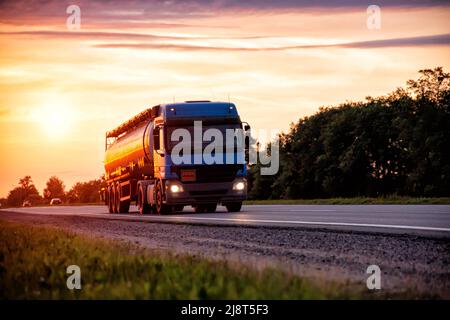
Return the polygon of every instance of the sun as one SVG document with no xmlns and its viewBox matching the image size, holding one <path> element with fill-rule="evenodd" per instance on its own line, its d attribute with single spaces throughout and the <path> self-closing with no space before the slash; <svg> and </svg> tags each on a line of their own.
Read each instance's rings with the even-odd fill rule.
<svg viewBox="0 0 450 320">
<path fill-rule="evenodd" d="M 53 98 L 47 101 L 33 112 L 33 116 L 34 120 L 38 123 L 49 138 L 53 140 L 58 140 L 62 139 L 66 137 L 72 126 L 74 118 L 74 114 L 73 110 L 69 104 L 61 99 Z"/>
</svg>

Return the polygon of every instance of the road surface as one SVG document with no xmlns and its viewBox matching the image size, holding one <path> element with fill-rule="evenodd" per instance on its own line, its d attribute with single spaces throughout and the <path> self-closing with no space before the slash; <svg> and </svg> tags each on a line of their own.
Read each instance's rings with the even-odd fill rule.
<svg viewBox="0 0 450 320">
<path fill-rule="evenodd" d="M 196 214 L 186 207 L 185 212 L 164 216 L 139 216 L 134 206 L 129 214 L 108 214 L 105 206 L 79 206 L 37 207 L 0 210 L 0 223 L 4 221 L 59 229 L 84 235 L 131 243 L 152 250 L 162 251 L 177 255 L 188 255 L 229 261 L 233 265 L 247 265 L 253 268 L 273 267 L 309 277 L 354 284 L 364 290 L 367 277 L 366 270 L 369 265 L 378 265 L 382 272 L 382 292 L 396 293 L 401 292 L 412 292 L 419 297 L 435 297 L 450 299 L 450 206 L 446 205 L 246 205 L 240 213 L 227 213 L 223 207 L 219 207 L 217 213 Z"/>
<path fill-rule="evenodd" d="M 118 220 L 160 222 L 169 223 L 205 224 L 218 225 L 247 225 L 271 227 L 302 227 L 390 233 L 405 233 L 419 235 L 433 235 L 450 237 L 450 205 L 249 205 L 244 207 L 240 213 L 227 213 L 224 207 L 219 206 L 216 213 L 195 214 L 190 207 L 186 207 L 183 212 L 163 216 L 149 215 L 142 216 L 138 214 L 136 207 L 132 206 L 129 214 L 109 214 L 105 206 L 71 206 L 35 207 L 8 209 L 8 211 L 35 214 L 77 216 Z"/>
</svg>

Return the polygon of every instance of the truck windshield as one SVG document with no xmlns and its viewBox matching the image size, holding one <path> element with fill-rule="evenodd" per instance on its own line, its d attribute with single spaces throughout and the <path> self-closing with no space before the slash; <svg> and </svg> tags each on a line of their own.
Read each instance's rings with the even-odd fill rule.
<svg viewBox="0 0 450 320">
<path fill-rule="evenodd" d="M 216 146 L 223 149 L 226 143 L 234 144 L 235 149 L 239 150 L 243 148 L 244 143 L 242 125 L 240 124 L 226 124 L 222 125 L 218 124 L 216 125 L 202 125 L 202 137 L 194 137 L 194 126 L 168 126 L 167 129 L 167 135 L 166 135 L 168 150 L 170 152 L 174 146 L 178 144 L 184 138 L 181 138 L 176 134 L 173 135 L 176 129 L 185 129 L 189 132 L 192 149 L 194 144 L 194 139 L 199 139 L 202 141 L 203 149 L 208 145 L 214 141 Z M 235 138 L 231 141 L 227 141 L 227 132 L 229 136 L 231 135 L 241 135 L 242 139 Z M 220 131 L 222 138 L 216 141 L 215 136 Z M 215 135 L 211 138 L 206 139 L 205 132 L 210 135 Z M 217 129 L 215 130 L 211 130 L 207 132 L 210 129 Z"/>
</svg>

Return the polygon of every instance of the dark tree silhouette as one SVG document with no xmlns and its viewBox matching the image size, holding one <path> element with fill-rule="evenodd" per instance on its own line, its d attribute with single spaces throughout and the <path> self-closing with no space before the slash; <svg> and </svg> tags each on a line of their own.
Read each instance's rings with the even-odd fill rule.
<svg viewBox="0 0 450 320">
<path fill-rule="evenodd" d="M 419 70 L 420 76 L 418 80 L 409 80 L 405 89 L 399 88 L 391 94 L 375 98 L 367 97 L 365 102 L 348 102 L 336 107 L 320 108 L 316 114 L 300 119 L 296 124 L 292 124 L 290 131 L 280 135 L 280 170 L 276 177 L 261 177 L 257 166 L 250 171 L 251 190 L 250 196 L 256 199 L 279 198 L 301 198 L 399 195 L 420 196 L 450 196 L 450 76 L 439 67 L 434 69 Z"/>
<path fill-rule="evenodd" d="M 39 193 L 33 183 L 31 176 L 26 176 L 19 180 L 19 186 L 10 191 L 6 200 L 8 206 L 21 206 L 25 200 L 40 201 Z"/>
<path fill-rule="evenodd" d="M 62 180 L 55 176 L 51 176 L 53 177 L 50 177 L 46 184 L 46 188 L 44 189 L 43 194 L 45 199 L 49 200 L 53 198 L 57 198 L 64 199 L 65 197 L 65 188 L 64 184 Z"/>
<path fill-rule="evenodd" d="M 87 182 L 79 182 L 75 184 L 67 194 L 67 198 L 69 202 L 73 203 L 77 202 L 84 203 L 89 203 L 96 202 L 100 201 L 100 196 L 99 192 L 103 186 L 105 188 L 105 182 L 101 179 L 92 180 Z"/>
</svg>

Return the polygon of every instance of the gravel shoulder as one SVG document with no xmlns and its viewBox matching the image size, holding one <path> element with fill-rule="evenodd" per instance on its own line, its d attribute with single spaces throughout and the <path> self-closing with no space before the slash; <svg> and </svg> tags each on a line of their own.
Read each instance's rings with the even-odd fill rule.
<svg viewBox="0 0 450 320">
<path fill-rule="evenodd" d="M 148 249 L 230 261 L 238 266 L 244 264 L 256 268 L 274 267 L 317 280 L 359 283 L 364 287 L 367 277 L 366 270 L 369 265 L 375 264 L 380 267 L 382 274 L 382 291 L 395 293 L 404 292 L 413 292 L 420 295 L 450 299 L 450 240 L 442 238 L 428 238 L 409 235 L 400 235 L 351 232 L 324 230 L 314 230 L 307 228 L 289 228 L 234 226 L 212 226 L 165 223 L 152 223 L 141 221 L 122 221 L 82 217 L 21 214 L 1 210 L 0 219 L 27 224 L 52 227 L 89 236 L 111 239 L 133 243 Z"/>
</svg>

